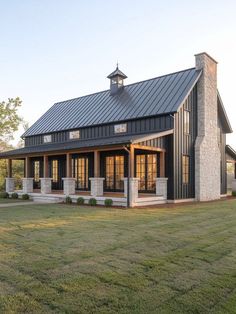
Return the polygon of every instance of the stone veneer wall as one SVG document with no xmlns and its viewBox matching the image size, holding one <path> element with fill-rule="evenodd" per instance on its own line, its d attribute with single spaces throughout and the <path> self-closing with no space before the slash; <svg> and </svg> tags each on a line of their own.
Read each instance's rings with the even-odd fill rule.
<svg viewBox="0 0 236 314">
<path fill-rule="evenodd" d="M 205 53 L 196 54 L 196 70 L 202 69 L 203 73 L 198 82 L 198 134 L 195 145 L 195 196 L 198 201 L 207 201 L 221 198 L 220 197 L 220 150 L 218 144 L 218 130 L 217 119 L 218 115 L 217 104 L 217 62 Z"/>
</svg>

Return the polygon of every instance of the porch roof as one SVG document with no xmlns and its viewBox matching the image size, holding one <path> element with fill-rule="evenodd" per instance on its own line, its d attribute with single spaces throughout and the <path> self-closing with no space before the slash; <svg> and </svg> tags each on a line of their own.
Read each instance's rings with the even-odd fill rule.
<svg viewBox="0 0 236 314">
<path fill-rule="evenodd" d="M 148 133 L 136 135 L 122 135 L 111 137 L 101 138 L 97 139 L 81 140 L 77 140 L 68 142 L 47 144 L 43 144 L 35 146 L 31 146 L 13 150 L 8 151 L 0 153 L 0 159 L 16 157 L 16 158 L 20 158 L 26 155 L 37 154 L 37 153 L 41 154 L 51 152 L 57 152 L 87 148 L 91 148 L 107 146 L 113 146 L 122 144 L 122 145 L 139 143 L 148 140 L 168 135 L 173 133 L 173 129 L 167 131 L 156 133 Z"/>
</svg>

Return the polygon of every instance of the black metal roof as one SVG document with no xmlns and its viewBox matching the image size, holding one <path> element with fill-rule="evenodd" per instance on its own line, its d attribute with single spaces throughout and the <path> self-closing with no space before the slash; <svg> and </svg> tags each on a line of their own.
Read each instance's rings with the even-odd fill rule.
<svg viewBox="0 0 236 314">
<path fill-rule="evenodd" d="M 124 79 L 128 77 L 118 68 L 118 64 L 116 68 L 112 73 L 107 76 L 107 78 L 111 78 L 110 79 L 116 76 L 119 76 L 124 78 Z"/>
<path fill-rule="evenodd" d="M 108 90 L 85 96 L 61 102 L 55 104 L 28 129 L 22 136 L 23 137 L 72 129 L 76 129 L 89 126 L 128 120 L 176 112 L 197 81 L 201 73 L 194 68 L 189 69 L 155 78 L 124 86 L 121 92 L 114 95 L 110 95 L 110 90 Z"/>
<path fill-rule="evenodd" d="M 225 147 L 227 155 L 231 157 L 232 159 L 232 160 L 236 161 L 236 152 L 230 145 L 226 145 L 226 147 Z"/>
<path fill-rule="evenodd" d="M 218 96 L 218 107 L 219 117 L 222 123 L 223 128 L 226 134 L 227 133 L 232 133 L 233 131 L 225 109 L 223 103 L 223 102 L 220 95 L 218 91 L 217 90 Z"/>
<path fill-rule="evenodd" d="M 0 159 L 3 158 L 11 157 L 15 156 L 19 158 L 24 156 L 28 154 L 41 153 L 52 152 L 57 151 L 70 150 L 86 148 L 90 148 L 111 145 L 117 145 L 121 144 L 123 145 L 133 143 L 137 143 L 151 137 L 153 138 L 170 134 L 172 130 L 164 132 L 134 135 L 122 135 L 111 137 L 102 138 L 86 140 L 79 140 L 60 143 L 43 144 L 35 146 L 24 147 L 19 149 L 12 150 L 0 153 Z"/>
</svg>

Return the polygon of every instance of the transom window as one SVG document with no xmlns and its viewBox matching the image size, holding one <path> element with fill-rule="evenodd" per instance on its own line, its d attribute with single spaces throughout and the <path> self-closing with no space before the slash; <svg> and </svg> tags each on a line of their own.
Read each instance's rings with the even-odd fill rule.
<svg viewBox="0 0 236 314">
<path fill-rule="evenodd" d="M 69 134 L 69 138 L 72 139 L 79 139 L 80 137 L 80 130 L 76 130 L 74 131 L 70 131 Z"/>
<path fill-rule="evenodd" d="M 115 134 L 119 133 L 123 133 L 127 132 L 127 125 L 125 122 L 124 124 L 120 124 L 114 125 L 114 132 Z"/>
<path fill-rule="evenodd" d="M 183 184 L 188 184 L 189 182 L 189 156 L 185 155 L 183 155 L 182 158 L 182 180 Z"/>
<path fill-rule="evenodd" d="M 184 110 L 184 132 L 185 134 L 189 134 L 190 132 L 190 124 L 189 126 L 190 120 L 190 112 L 188 110 Z"/>
<path fill-rule="evenodd" d="M 50 135 L 44 135 L 43 140 L 44 143 L 47 143 L 52 142 L 52 136 Z"/>
</svg>

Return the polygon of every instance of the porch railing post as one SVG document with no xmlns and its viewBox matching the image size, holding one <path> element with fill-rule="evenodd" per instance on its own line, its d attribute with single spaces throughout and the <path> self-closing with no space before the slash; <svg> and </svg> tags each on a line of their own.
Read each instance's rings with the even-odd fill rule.
<svg viewBox="0 0 236 314">
<path fill-rule="evenodd" d="M 168 178 L 161 177 L 157 177 L 159 178 L 156 178 L 156 194 L 157 196 L 161 196 L 165 199 L 167 199 L 167 184 Z"/>
<path fill-rule="evenodd" d="M 50 194 L 52 190 L 52 178 L 49 177 L 48 157 L 47 155 L 44 155 L 43 158 L 43 178 L 40 178 L 41 192 L 43 194 Z"/>
<path fill-rule="evenodd" d="M 95 197 L 100 196 L 104 195 L 103 194 L 103 190 L 104 182 L 105 178 L 95 177 L 91 178 L 88 179 L 91 181 L 91 196 Z"/>
<path fill-rule="evenodd" d="M 71 195 L 75 194 L 75 178 L 72 177 L 72 155 L 69 153 L 67 153 L 66 156 L 66 178 L 62 178 L 63 182 L 63 189 L 64 195 Z"/>
</svg>

